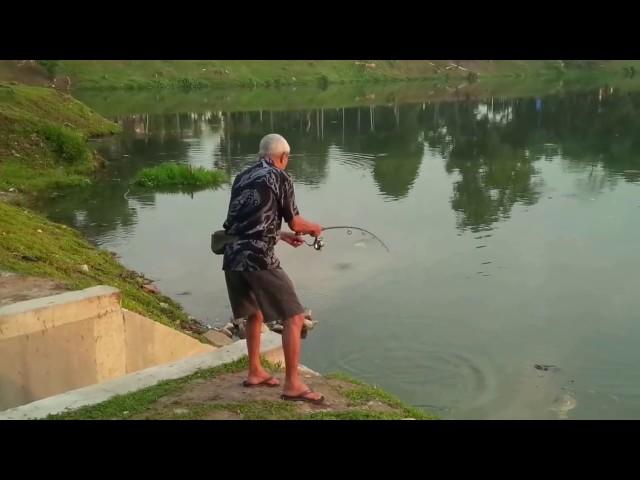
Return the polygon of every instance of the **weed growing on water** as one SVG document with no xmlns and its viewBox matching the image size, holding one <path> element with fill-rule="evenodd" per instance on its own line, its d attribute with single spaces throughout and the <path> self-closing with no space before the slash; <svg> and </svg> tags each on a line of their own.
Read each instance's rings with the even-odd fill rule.
<svg viewBox="0 0 640 480">
<path fill-rule="evenodd" d="M 226 173 L 220 170 L 208 170 L 201 167 L 193 167 L 189 165 L 173 163 L 164 163 L 157 166 L 141 170 L 134 181 L 135 185 L 147 188 L 162 189 L 185 189 L 194 190 L 217 187 L 228 180 Z"/>
</svg>

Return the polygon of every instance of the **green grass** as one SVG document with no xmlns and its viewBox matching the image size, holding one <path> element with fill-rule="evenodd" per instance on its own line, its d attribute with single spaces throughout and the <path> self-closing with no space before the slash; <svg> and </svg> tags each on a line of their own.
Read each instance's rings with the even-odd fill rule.
<svg viewBox="0 0 640 480">
<path fill-rule="evenodd" d="M 431 417 L 419 416 L 405 414 L 404 412 L 386 412 L 362 410 L 353 409 L 355 410 L 328 412 L 313 412 L 304 416 L 299 416 L 299 420 L 400 420 L 408 418 L 412 418 L 418 420 L 431 420 L 435 418 Z"/>
<path fill-rule="evenodd" d="M 73 90 L 160 90 L 164 89 L 183 90 L 199 90 L 209 88 L 236 87 L 249 87 L 318 86 L 325 88 L 330 85 L 351 83 L 368 84 L 414 80 L 428 80 L 459 83 L 462 79 L 507 78 L 517 79 L 547 77 L 613 77 L 625 75 L 630 65 L 640 72 L 640 60 L 579 61 L 539 60 L 298 60 L 40 60 L 40 80 L 44 82 L 54 76 L 61 78 L 70 77 Z M 16 62 L 4 61 L 0 73 L 0 78 L 12 78 L 21 71 Z"/>
<path fill-rule="evenodd" d="M 153 167 L 142 169 L 134 180 L 134 184 L 141 187 L 166 190 L 177 189 L 181 190 L 186 189 L 193 191 L 208 188 L 216 187 L 229 180 L 226 173 L 220 170 L 208 170 L 202 167 L 193 167 L 190 165 L 167 162 Z"/>
<path fill-rule="evenodd" d="M 234 414 L 245 420 L 400 420 L 405 418 L 426 419 L 434 419 L 424 414 L 410 415 L 404 410 L 390 411 L 386 412 L 357 409 L 342 411 L 323 411 L 304 413 L 300 413 L 292 403 L 280 401 L 253 401 L 251 402 L 244 402 L 212 404 L 202 404 L 188 408 L 186 412 L 176 413 L 172 411 L 160 416 L 153 416 L 154 419 L 181 420 L 195 420 L 204 418 L 211 413 L 224 411 Z"/>
<path fill-rule="evenodd" d="M 434 69 L 424 61 L 404 61 L 396 62 L 378 61 L 280 60 L 226 60 L 184 60 L 162 61 L 155 60 L 135 61 L 106 61 L 74 60 L 72 61 L 60 61 L 58 68 L 59 75 L 69 75 L 76 89 L 197 89 L 230 86 L 255 87 L 275 87 L 289 85 L 317 85 L 324 86 L 334 83 L 367 82 L 414 79 L 434 76 Z M 375 64 L 374 68 L 367 68 L 363 63 Z"/>
<path fill-rule="evenodd" d="M 480 77 L 504 77 L 521 78 L 536 76 L 590 75 L 594 74 L 613 75 L 622 75 L 624 68 L 633 64 L 637 70 L 640 62 L 634 60 L 624 61 L 604 61 L 592 62 L 545 60 L 506 61 L 394 60 L 152 60 L 139 61 L 117 60 L 67 60 L 56 63 L 58 76 L 69 76 L 75 89 L 94 89 L 98 90 L 119 89 L 201 89 L 215 87 L 278 87 L 292 85 L 317 85 L 323 87 L 333 84 L 356 83 L 371 83 L 414 80 L 436 80 L 449 81 L 469 78 L 469 73 L 473 72 Z M 451 65 L 456 62 L 463 62 L 464 70 Z"/>
<path fill-rule="evenodd" d="M 404 418 L 408 417 L 418 419 L 435 419 L 435 417 L 415 408 L 406 406 L 400 399 L 377 387 L 363 383 L 343 373 L 334 373 L 325 375 L 326 378 L 339 380 L 351 384 L 352 388 L 345 389 L 341 394 L 350 401 L 353 406 L 363 406 L 372 401 L 377 401 L 382 403 L 401 412 Z"/>
<path fill-rule="evenodd" d="M 15 187 L 19 192 L 36 193 L 54 189 L 58 191 L 74 187 L 81 187 L 91 182 L 87 176 L 93 171 L 93 167 L 88 168 L 83 165 L 77 165 L 72 168 L 67 167 L 45 168 L 35 167 L 31 165 L 26 166 L 20 159 L 8 159 L 4 161 L 0 160 L 0 190 L 8 190 Z"/>
<path fill-rule="evenodd" d="M 0 82 L 0 115 L 4 122 L 8 119 L 18 120 L 22 123 L 39 126 L 50 124 L 62 125 L 66 124 L 80 133 L 87 136 L 98 136 L 119 132 L 117 125 L 105 119 L 71 96 L 49 88 L 34 87 L 22 85 L 11 85 Z"/>
<path fill-rule="evenodd" d="M 0 190 L 16 189 L 21 192 L 36 193 L 53 187 L 58 188 L 83 185 L 92 171 L 100 165 L 101 160 L 87 144 L 87 138 L 117 133 L 120 129 L 117 125 L 105 119 L 75 99 L 52 89 L 0 83 Z"/>
<path fill-rule="evenodd" d="M 81 289 L 99 285 L 110 285 L 121 290 L 123 298 L 123 306 L 169 326 L 176 328 L 188 324 L 188 318 L 179 305 L 163 295 L 153 295 L 142 290 L 141 285 L 144 281 L 140 276 L 122 266 L 109 252 L 98 249 L 89 243 L 75 230 L 49 221 L 43 217 L 31 211 L 0 201 L 0 269 L 18 273 L 55 279 L 71 289 Z M 87 265 L 90 271 L 86 272 L 80 266 Z M 167 304 L 164 308 L 161 303 Z"/>
<path fill-rule="evenodd" d="M 86 144 L 86 140 L 83 135 L 69 128 L 52 125 L 43 125 L 37 132 L 45 139 L 50 149 L 58 158 L 61 163 L 68 165 L 90 164 L 92 157 L 91 153 Z"/>
<path fill-rule="evenodd" d="M 404 410 L 390 411 L 386 412 L 357 409 L 341 411 L 323 411 L 304 413 L 297 411 L 294 405 L 289 402 L 277 401 L 254 401 L 246 402 L 211 404 L 202 404 L 188 408 L 186 412 L 166 412 L 166 415 L 154 415 L 152 419 L 179 420 L 195 420 L 204 418 L 211 413 L 224 411 L 234 414 L 245 420 L 399 420 L 407 418 L 413 418 L 417 420 L 429 420 L 434 418 L 421 413 L 417 415 L 409 414 Z"/>
<path fill-rule="evenodd" d="M 201 404 L 189 407 L 186 412 L 177 413 L 170 411 L 154 415 L 150 418 L 156 419 L 177 420 L 195 420 L 204 418 L 211 413 L 224 411 L 238 416 L 246 420 L 292 420 L 299 419 L 300 415 L 296 411 L 295 406 L 290 403 L 279 401 L 253 401 L 249 402 L 219 403 Z"/>
</svg>

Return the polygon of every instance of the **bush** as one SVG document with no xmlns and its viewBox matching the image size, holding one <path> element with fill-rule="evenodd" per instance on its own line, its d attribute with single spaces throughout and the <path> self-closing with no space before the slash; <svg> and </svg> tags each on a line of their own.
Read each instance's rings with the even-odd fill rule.
<svg viewBox="0 0 640 480">
<path fill-rule="evenodd" d="M 91 160 L 91 154 L 86 144 L 85 138 L 80 134 L 70 129 L 53 125 L 45 125 L 38 130 L 40 134 L 50 145 L 53 152 L 64 162 L 68 164 L 75 164 L 86 163 Z"/>
<path fill-rule="evenodd" d="M 318 78 L 318 85 L 322 90 L 326 90 L 328 88 L 330 81 L 328 76 L 324 74 Z"/>
<path fill-rule="evenodd" d="M 39 60 L 38 62 L 47 72 L 51 79 L 55 78 L 59 67 L 59 60 Z"/>
<path fill-rule="evenodd" d="M 196 79 L 184 78 L 177 81 L 178 87 L 185 90 L 189 90 L 202 89 L 207 88 L 208 85 L 206 81 Z"/>
<path fill-rule="evenodd" d="M 189 165 L 170 163 L 166 163 L 153 167 L 144 169 L 139 173 L 134 182 L 137 185 L 148 188 L 162 188 L 187 187 L 195 189 L 202 188 L 214 187 L 224 183 L 227 179 L 225 172 L 218 170 L 208 170 L 201 167 L 193 167 Z"/>
</svg>

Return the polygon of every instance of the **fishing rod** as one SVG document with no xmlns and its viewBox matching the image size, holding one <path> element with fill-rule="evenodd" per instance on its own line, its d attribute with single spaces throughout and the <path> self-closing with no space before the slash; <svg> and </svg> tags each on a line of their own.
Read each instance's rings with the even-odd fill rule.
<svg viewBox="0 0 640 480">
<path fill-rule="evenodd" d="M 352 226 L 330 226 L 322 229 L 323 231 L 335 229 L 347 229 L 347 234 L 351 236 L 352 230 L 357 230 L 366 233 L 370 235 L 374 238 L 390 253 L 390 250 L 386 244 L 377 236 L 371 232 L 363 228 Z M 326 245 L 321 237 L 316 237 L 313 243 L 308 243 L 305 241 L 305 245 L 312 246 L 315 250 L 319 251 Z"/>
</svg>

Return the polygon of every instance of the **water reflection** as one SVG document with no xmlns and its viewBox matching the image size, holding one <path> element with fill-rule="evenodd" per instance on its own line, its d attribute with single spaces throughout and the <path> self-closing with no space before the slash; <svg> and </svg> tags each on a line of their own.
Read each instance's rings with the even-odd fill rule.
<svg viewBox="0 0 640 480">
<path fill-rule="evenodd" d="M 296 182 L 314 186 L 318 186 L 326 179 L 328 167 L 328 149 L 332 142 L 328 139 L 324 139 L 319 126 L 320 112 L 317 111 L 313 119 L 315 129 L 311 130 L 311 111 L 302 112 L 250 112 L 230 113 L 224 114 L 225 126 L 225 132 L 219 148 L 219 154 L 214 163 L 215 167 L 225 169 L 229 174 L 234 175 L 255 161 L 255 157 L 260 140 L 266 133 L 276 131 L 284 135 L 292 146 L 292 159 L 288 170 Z"/>
<path fill-rule="evenodd" d="M 439 150 L 445 159 L 445 167 L 448 173 L 457 173 L 459 179 L 454 181 L 451 206 L 459 215 L 458 224 L 461 229 L 469 228 L 473 231 L 486 229 L 499 220 L 508 218 L 514 204 L 533 205 L 540 196 L 541 179 L 536 179 L 535 158 L 529 155 L 522 137 L 527 134 L 522 124 L 516 122 L 513 104 L 478 104 L 474 102 L 461 102 L 452 104 L 436 105 L 425 108 L 426 138 L 428 145 Z"/>
<path fill-rule="evenodd" d="M 351 121 L 347 130 L 344 145 L 351 150 L 371 155 L 364 162 L 373 164 L 373 178 L 381 193 L 388 199 L 397 200 L 405 198 L 409 193 L 417 177 L 424 153 L 424 144 L 422 140 L 422 127 L 419 116 L 420 107 L 416 105 L 404 106 L 393 105 L 388 107 L 372 107 L 347 112 Z M 366 119 L 364 129 L 362 125 L 362 118 Z"/>
<path fill-rule="evenodd" d="M 640 95 L 603 88 L 590 93 L 570 93 L 540 98 L 465 100 L 451 102 L 281 111 L 215 112 L 126 115 L 114 118 L 123 128 L 123 135 L 98 144 L 102 155 L 109 160 L 109 166 L 92 187 L 51 201 L 52 218 L 83 228 L 93 235 L 100 235 L 111 229 L 127 227 L 135 223 L 135 210 L 124 197 L 130 182 L 139 169 L 165 161 L 175 161 L 225 169 L 232 177 L 255 160 L 256 147 L 264 134 L 273 131 L 281 132 L 294 148 L 289 171 L 296 182 L 316 189 L 326 183 L 332 161 L 360 169 L 372 178 L 381 196 L 390 201 L 400 201 L 410 196 L 426 154 L 442 158 L 444 167 L 452 179 L 451 207 L 458 215 L 458 229 L 475 231 L 489 229 L 496 223 L 509 218 L 515 204 L 531 206 L 540 200 L 544 186 L 537 163 L 563 158 L 570 170 L 584 172 L 577 186 L 586 195 L 594 195 L 623 181 L 640 183 L 639 153 Z M 133 196 L 141 204 L 154 204 L 155 194 L 139 192 Z"/>
</svg>

